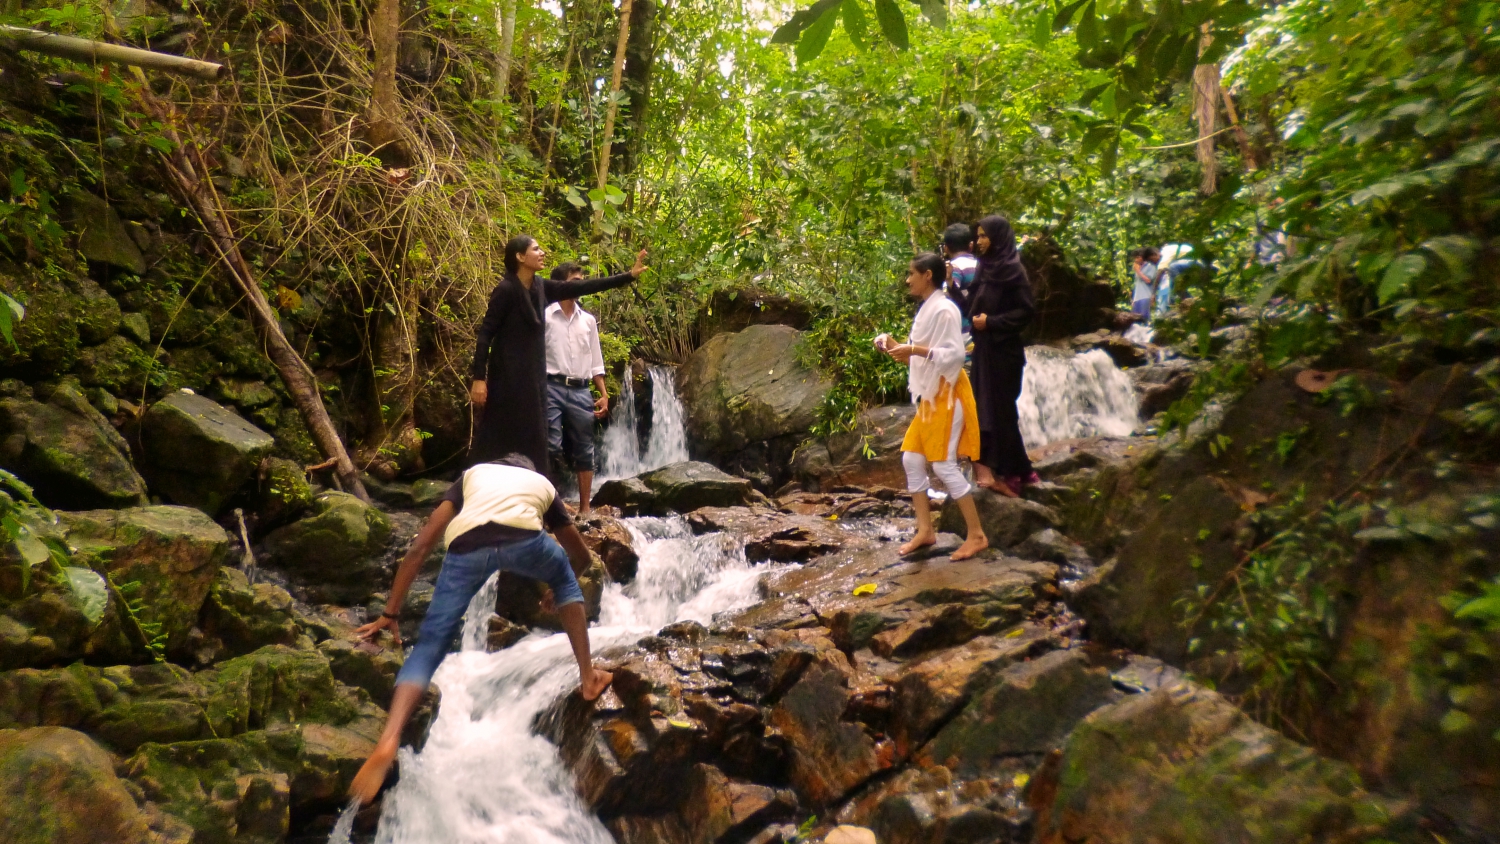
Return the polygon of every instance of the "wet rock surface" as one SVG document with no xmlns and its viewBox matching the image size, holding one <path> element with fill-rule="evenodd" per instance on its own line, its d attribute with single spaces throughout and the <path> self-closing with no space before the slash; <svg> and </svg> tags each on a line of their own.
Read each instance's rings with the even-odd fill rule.
<svg viewBox="0 0 1500 844">
<path fill-rule="evenodd" d="M 268 455 L 275 443 L 270 435 L 209 399 L 186 391 L 177 391 L 151 406 L 143 418 L 140 435 L 144 469 L 153 490 L 180 504 L 197 507 L 216 516 L 235 492 L 247 481 L 262 459 Z"/>
<path fill-rule="evenodd" d="M 685 461 L 644 473 L 634 478 L 608 481 L 601 485 L 591 501 L 593 506 L 607 506 L 615 508 L 625 515 L 662 515 L 673 512 L 686 513 L 702 507 L 727 507 L 748 504 L 758 496 L 749 480 L 727 474 L 711 464 L 694 461 Z"/>
</svg>

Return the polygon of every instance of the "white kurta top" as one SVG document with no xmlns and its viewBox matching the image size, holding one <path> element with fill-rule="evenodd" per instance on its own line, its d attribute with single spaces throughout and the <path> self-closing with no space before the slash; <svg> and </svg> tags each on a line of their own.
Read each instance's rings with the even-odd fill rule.
<svg viewBox="0 0 1500 844">
<path fill-rule="evenodd" d="M 912 356 L 909 365 L 909 387 L 914 403 L 935 399 L 944 380 L 950 385 L 956 384 L 966 356 L 962 335 L 962 322 L 959 308 L 939 289 L 931 294 L 920 307 L 914 320 L 909 342 L 914 345 L 926 346 L 929 350 L 926 357 Z"/>
</svg>

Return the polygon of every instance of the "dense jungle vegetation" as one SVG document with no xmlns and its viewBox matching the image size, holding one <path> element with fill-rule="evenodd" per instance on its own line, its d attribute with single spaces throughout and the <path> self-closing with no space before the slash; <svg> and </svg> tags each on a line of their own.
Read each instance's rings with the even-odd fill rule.
<svg viewBox="0 0 1500 844">
<path fill-rule="evenodd" d="M 679 361 L 694 348 L 700 319 L 714 294 L 787 294 L 811 305 L 810 351 L 837 380 L 821 423 L 828 431 L 849 425 L 863 405 L 904 396 L 905 374 L 865 342 L 877 330 L 901 330 L 909 316 L 898 280 L 913 252 L 934 248 L 945 224 L 997 212 L 1010 216 L 1020 234 L 1054 241 L 1073 264 L 1129 293 L 1127 253 L 1137 246 L 1182 241 L 1215 268 L 1192 279 L 1184 302 L 1159 331 L 1213 362 L 1160 427 L 1186 429 L 1204 407 L 1291 363 L 1334 359 L 1352 344 L 1393 374 L 1435 363 L 1465 363 L 1482 388 L 1455 418 L 1473 435 L 1458 462 L 1493 462 L 1500 442 L 1500 288 L 1492 272 L 1500 242 L 1500 4 L 1486 0 L 1099 0 L 988 2 L 821 0 L 810 7 L 680 0 L 497 0 L 232 0 L 9 2 L 2 21 L 225 62 L 230 78 L 213 84 L 22 55 L 47 81 L 46 107 L 0 109 L 0 276 L 15 306 L 0 313 L 12 368 L 45 375 L 46 327 L 22 316 L 31 296 L 75 266 L 58 210 L 72 185 L 105 195 L 157 185 L 125 201 L 160 206 L 180 240 L 154 274 L 178 297 L 236 305 L 214 251 L 197 237 L 205 221 L 169 187 L 174 153 L 190 152 L 257 282 L 318 378 L 359 464 L 384 461 L 399 473 L 444 465 L 430 439 L 468 423 L 463 399 L 473 328 L 497 276 L 504 239 L 527 231 L 558 259 L 587 255 L 594 268 L 623 268 L 646 245 L 652 270 L 637 286 L 598 297 L 608 357 Z M 1347 565 L 1353 544 L 1492 528 L 1498 504 L 1476 496 L 1450 521 L 1435 525 L 1381 504 L 1385 478 L 1369 477 L 1348 497 L 1264 513 L 1266 541 L 1248 558 L 1237 604 L 1209 588 L 1186 615 L 1234 630 L 1271 722 L 1311 700 L 1334 624 L 1316 572 Z M 1500 628 L 1500 582 L 1484 570 L 1451 598 L 1458 662 L 1488 661 L 1479 633 Z M 1221 355 L 1210 334 L 1250 307 L 1253 342 Z M 1275 265 L 1255 261 L 1256 240 L 1278 230 L 1290 237 L 1290 256 Z M 185 381 L 176 364 L 146 361 L 146 391 Z M 1333 393 L 1353 411 L 1372 399 L 1348 384 Z M 1456 701 L 1453 729 L 1468 728 Z"/>
</svg>

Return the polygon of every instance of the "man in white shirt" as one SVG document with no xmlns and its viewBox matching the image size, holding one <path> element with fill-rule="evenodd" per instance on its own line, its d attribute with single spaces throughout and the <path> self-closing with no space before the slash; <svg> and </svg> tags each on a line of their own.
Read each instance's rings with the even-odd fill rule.
<svg viewBox="0 0 1500 844">
<path fill-rule="evenodd" d="M 545 313 L 548 443 L 553 460 L 559 465 L 567 465 L 577 474 L 580 496 L 579 514 L 586 517 L 590 511 L 590 496 L 594 466 L 594 421 L 607 415 L 608 403 L 604 362 L 595 318 L 579 307 L 576 299 L 566 299 L 549 305 Z M 552 270 L 551 279 L 572 281 L 584 277 L 582 267 L 566 261 Z M 597 389 L 600 397 L 595 399 L 589 389 L 590 381 Z"/>
</svg>

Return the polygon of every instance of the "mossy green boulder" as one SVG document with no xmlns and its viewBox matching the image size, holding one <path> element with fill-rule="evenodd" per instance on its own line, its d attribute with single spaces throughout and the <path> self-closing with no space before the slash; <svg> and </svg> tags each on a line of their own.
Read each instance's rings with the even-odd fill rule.
<svg viewBox="0 0 1500 844">
<path fill-rule="evenodd" d="M 270 435 L 209 399 L 181 389 L 152 405 L 143 418 L 141 429 L 143 468 L 152 490 L 179 504 L 196 507 L 211 515 L 217 515 L 249 478 L 263 458 L 269 454 L 275 443 Z"/>
<path fill-rule="evenodd" d="M 315 498 L 313 514 L 273 532 L 265 540 L 270 562 L 287 572 L 299 583 L 311 589 L 321 599 L 337 602 L 357 601 L 387 586 L 384 552 L 391 535 L 391 522 L 382 512 L 352 495 L 338 492 L 324 492 Z"/>
<path fill-rule="evenodd" d="M 135 614 L 144 625 L 157 625 L 169 652 L 183 646 L 228 550 L 229 538 L 226 532 L 199 510 L 169 504 L 124 509 L 58 513 L 69 543 L 76 549 L 75 559 L 106 575 L 140 605 Z"/>
<path fill-rule="evenodd" d="M 73 385 L 64 385 L 53 390 L 45 403 L 22 395 L 0 399 L 0 467 L 12 472 L 32 486 L 38 498 L 48 506 L 66 509 L 84 509 L 100 507 L 125 507 L 145 503 L 146 484 L 131 463 L 124 439 Z"/>
<path fill-rule="evenodd" d="M 220 569 L 203 607 L 200 623 L 203 633 L 213 641 L 222 655 L 230 657 L 246 654 L 268 645 L 298 645 L 303 635 L 294 615 L 292 597 L 285 589 L 270 583 L 250 583 L 244 573 L 234 568 L 225 567 Z"/>
<path fill-rule="evenodd" d="M 157 840 L 135 800 L 117 776 L 111 756 L 83 733 L 60 727 L 41 727 L 23 730 L 0 730 L 0 840 L 12 844 L 94 844 L 98 842 L 146 842 Z"/>
</svg>

